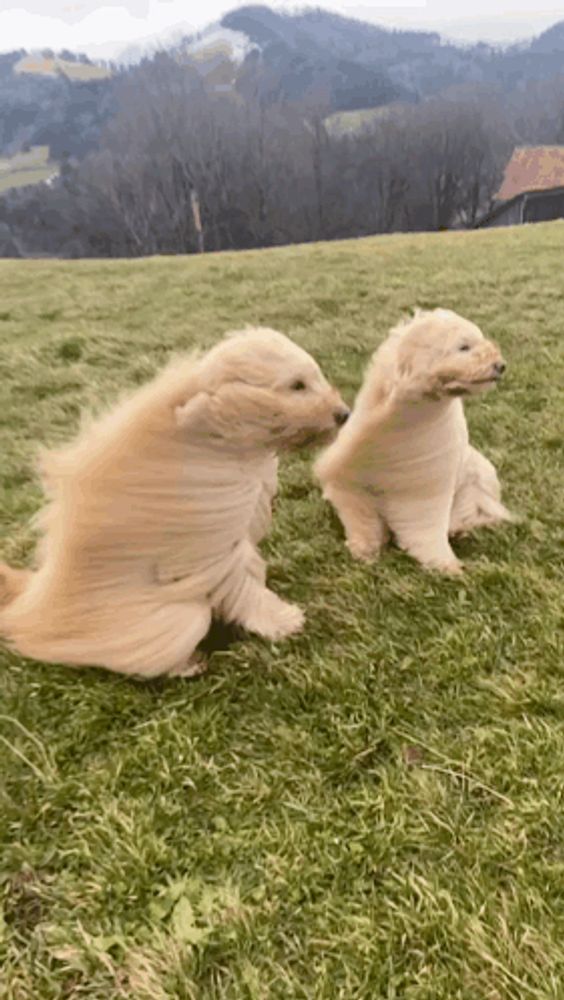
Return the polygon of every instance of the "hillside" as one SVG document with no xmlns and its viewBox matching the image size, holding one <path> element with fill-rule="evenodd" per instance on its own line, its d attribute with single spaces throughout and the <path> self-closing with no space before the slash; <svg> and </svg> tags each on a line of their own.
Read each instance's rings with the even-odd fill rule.
<svg viewBox="0 0 564 1000">
<path fill-rule="evenodd" d="M 479 323 L 503 348 L 509 371 L 498 391 L 468 405 L 472 439 L 497 464 L 508 505 L 523 516 L 522 523 L 460 540 L 456 546 L 468 569 L 461 580 L 437 579 L 391 548 L 374 568 L 349 560 L 336 522 L 311 482 L 309 455 L 286 456 L 267 555 L 275 590 L 307 608 L 307 629 L 293 641 L 273 646 L 248 636 L 212 654 L 208 674 L 193 682 L 134 683 L 108 674 L 27 663 L 8 652 L 0 653 L 2 780 L 0 811 L 1 994 L 8 997 L 162 1000 L 265 998 L 460 1000 L 560 1000 L 564 972 L 562 886 L 563 665 L 561 511 L 563 349 L 561 265 L 564 223 L 500 231 L 390 237 L 244 253 L 110 262 L 0 262 L 3 293 L 0 314 L 0 549 L 3 557 L 24 564 L 33 542 L 29 521 L 40 501 L 32 465 L 37 446 L 65 440 L 78 425 L 80 412 L 146 380 L 173 352 L 211 343 L 227 329 L 257 322 L 279 326 L 316 354 L 327 374 L 352 402 L 368 357 L 389 326 L 413 305 L 453 307 Z"/>
<path fill-rule="evenodd" d="M 287 14 L 258 5 L 238 8 L 224 16 L 219 24 L 210 26 L 195 39 L 188 38 L 175 50 L 188 59 L 197 52 L 200 68 L 206 74 L 206 54 L 211 73 L 217 72 L 218 59 L 233 67 L 232 86 L 244 93 L 254 93 L 258 88 L 263 98 L 273 100 L 324 100 L 329 111 L 343 111 L 375 107 L 397 100 L 412 102 L 441 93 L 450 88 L 471 85 L 495 86 L 510 91 L 527 83 L 542 81 L 561 73 L 562 33 L 564 21 L 529 42 L 504 49 L 485 44 L 465 45 L 447 42 L 434 32 L 391 30 L 319 9 Z"/>
<path fill-rule="evenodd" d="M 484 44 L 467 46 L 444 42 L 437 33 L 386 29 L 321 10 L 309 9 L 293 14 L 278 13 L 265 6 L 245 6 L 232 11 L 201 33 L 167 47 L 172 58 L 196 70 L 211 89 L 218 93 L 232 92 L 268 103 L 284 101 L 314 103 L 324 107 L 327 113 L 378 107 L 395 101 L 416 102 L 460 86 L 494 86 L 509 95 L 562 73 L 563 21 L 529 42 L 503 50 Z M 81 156 L 96 146 L 103 128 L 116 110 L 116 79 L 127 79 L 132 67 L 112 70 L 69 52 L 39 56 L 24 51 L 0 55 L 0 154 L 11 155 L 25 145 L 51 144 L 51 156 L 58 159 L 64 154 Z"/>
<path fill-rule="evenodd" d="M 0 57 L 0 256 L 121 257 L 242 249 L 406 231 L 433 231 L 471 226 L 491 208 L 514 147 L 564 144 L 564 74 L 562 70 L 562 24 L 557 24 L 529 43 L 500 50 L 488 45 L 457 46 L 430 32 L 392 31 L 317 9 L 285 14 L 260 6 L 239 7 L 205 29 L 141 60 L 138 65 L 98 66 L 73 52 L 11 53 Z M 19 156 L 33 157 L 35 149 L 47 149 L 48 169 L 24 172 L 12 166 Z"/>
<path fill-rule="evenodd" d="M 49 146 L 51 159 L 59 161 L 68 156 L 82 157 L 99 144 L 102 127 L 115 111 L 114 82 L 102 68 L 81 63 L 77 60 L 52 60 L 28 57 L 24 51 L 0 54 L 0 156 L 11 156 L 34 146 Z"/>
<path fill-rule="evenodd" d="M 220 24 L 246 36 L 259 53 L 265 91 L 278 96 L 303 96 L 304 89 L 316 88 L 325 94 L 331 110 L 350 110 L 376 106 L 398 98 L 413 101 L 440 93 L 453 86 L 483 84 L 512 88 L 526 81 L 541 80 L 562 72 L 561 56 L 564 22 L 556 25 L 529 43 L 502 49 L 486 44 L 464 45 L 445 41 L 435 32 L 391 30 L 319 9 L 311 9 L 292 14 L 277 12 L 263 6 L 241 7 L 226 15 Z"/>
</svg>

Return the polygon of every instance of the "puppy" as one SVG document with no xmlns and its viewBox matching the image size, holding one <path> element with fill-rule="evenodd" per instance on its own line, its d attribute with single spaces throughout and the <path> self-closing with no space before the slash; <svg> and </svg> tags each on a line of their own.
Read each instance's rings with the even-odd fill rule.
<svg viewBox="0 0 564 1000">
<path fill-rule="evenodd" d="M 38 519 L 42 533 L 35 573 L 0 566 L 0 629 L 15 649 L 31 658 L 78 665 L 98 665 L 118 672 L 152 677 L 164 674 L 190 675 L 202 669 L 194 650 L 209 628 L 213 614 L 274 641 L 298 632 L 303 622 L 302 610 L 280 599 L 265 586 L 265 564 L 256 547 L 270 525 L 271 501 L 277 486 L 277 453 L 332 432 L 349 414 L 336 390 L 329 385 L 312 357 L 282 334 L 266 328 L 231 334 L 206 354 L 172 364 L 154 380 L 82 432 L 74 443 L 43 456 L 42 472 L 50 502 Z"/>
<path fill-rule="evenodd" d="M 399 545 L 424 566 L 448 573 L 459 573 L 462 568 L 449 543 L 449 536 L 513 518 L 500 501 L 500 489 L 494 465 L 469 444 L 462 397 L 478 394 L 496 385 L 506 367 L 497 347 L 485 338 L 477 326 L 449 310 L 438 309 L 430 312 L 417 311 L 414 317 L 395 328 L 374 355 L 348 423 L 314 467 L 325 497 L 333 504 L 344 526 L 348 548 L 357 559 L 374 560 L 392 531 Z"/>
</svg>

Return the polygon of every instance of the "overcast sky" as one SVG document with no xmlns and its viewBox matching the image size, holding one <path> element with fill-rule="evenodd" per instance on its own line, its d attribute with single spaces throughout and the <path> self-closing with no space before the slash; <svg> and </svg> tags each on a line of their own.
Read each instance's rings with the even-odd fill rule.
<svg viewBox="0 0 564 1000">
<path fill-rule="evenodd" d="M 125 47 L 176 30 L 189 31 L 201 28 L 243 2 L 220 0 L 0 0 L 0 50 L 47 47 L 87 51 L 92 55 L 111 56 Z M 482 39 L 500 42 L 529 37 L 564 17 L 564 0 L 558 4 L 551 0 L 533 6 L 533 0 L 390 0 L 383 6 L 360 0 L 312 0 L 309 6 L 322 6 L 340 13 L 388 26 L 426 28 L 439 31 L 449 37 L 468 40 Z M 269 5 L 287 11 L 308 5 L 290 0 L 280 0 Z"/>
</svg>

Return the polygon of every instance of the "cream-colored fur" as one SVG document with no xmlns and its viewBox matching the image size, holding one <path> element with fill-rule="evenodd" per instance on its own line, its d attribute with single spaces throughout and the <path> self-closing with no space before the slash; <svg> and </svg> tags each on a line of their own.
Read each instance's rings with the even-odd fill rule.
<svg viewBox="0 0 564 1000">
<path fill-rule="evenodd" d="M 208 629 L 213 614 L 275 641 L 300 630 L 304 619 L 300 609 L 283 601 L 265 586 L 266 566 L 256 547 L 268 529 L 277 481 L 277 453 L 334 430 L 349 412 L 310 355 L 277 331 L 256 329 L 230 335 L 205 355 L 176 362 L 108 414 L 85 428 L 74 443 L 44 455 L 41 470 L 50 502 L 38 519 L 42 535 L 34 573 L 0 566 L 0 629 L 14 648 L 31 658 L 82 665 L 99 665 L 115 671 L 148 677 L 164 674 L 191 674 L 199 669 L 194 650 Z"/>
<path fill-rule="evenodd" d="M 512 518 L 500 500 L 500 489 L 494 465 L 470 445 L 462 398 L 493 386 L 505 367 L 497 347 L 485 338 L 477 326 L 448 310 L 418 311 L 412 319 L 397 326 L 374 354 L 351 417 L 334 442 L 321 456 L 315 468 L 325 496 L 334 506 L 344 526 L 348 547 L 355 558 L 374 560 L 392 531 L 400 546 L 427 567 L 451 573 L 460 573 L 461 565 L 450 546 L 449 535 Z"/>
</svg>

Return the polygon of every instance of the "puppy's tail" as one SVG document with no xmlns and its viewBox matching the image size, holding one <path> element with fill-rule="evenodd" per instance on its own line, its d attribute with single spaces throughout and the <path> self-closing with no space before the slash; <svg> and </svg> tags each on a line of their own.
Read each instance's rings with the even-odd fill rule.
<svg viewBox="0 0 564 1000">
<path fill-rule="evenodd" d="M 32 575 L 32 571 L 14 569 L 3 563 L 0 563 L 0 608 L 5 607 L 18 597 L 25 590 Z"/>
</svg>

